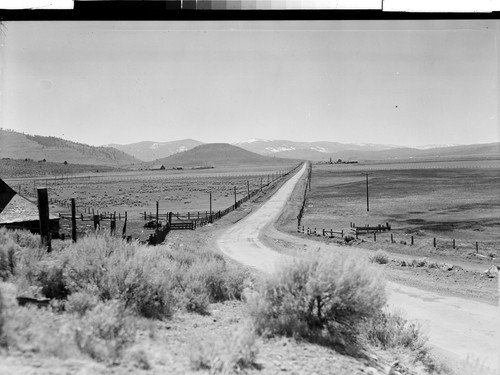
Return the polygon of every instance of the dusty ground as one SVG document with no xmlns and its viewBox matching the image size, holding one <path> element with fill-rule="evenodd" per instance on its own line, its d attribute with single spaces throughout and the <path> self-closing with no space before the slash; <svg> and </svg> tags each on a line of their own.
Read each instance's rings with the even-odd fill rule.
<svg viewBox="0 0 500 375">
<path fill-rule="evenodd" d="M 210 193 L 212 193 L 212 211 L 224 210 L 234 203 L 234 190 L 235 186 L 237 200 L 243 198 L 249 191 L 260 190 L 261 182 L 264 189 L 286 167 L 282 166 L 256 167 L 243 170 L 231 167 L 202 170 L 185 170 L 145 171 L 106 173 L 101 173 L 83 177 L 74 176 L 63 180 L 39 179 L 28 178 L 6 181 L 28 198 L 36 199 L 35 186 L 47 186 L 49 196 L 51 213 L 65 213 L 69 215 L 71 211 L 70 200 L 75 197 L 78 219 L 80 214 L 101 213 L 117 213 L 117 231 L 122 231 L 125 213 L 127 213 L 127 234 L 134 238 L 147 239 L 151 231 L 143 229 L 145 211 L 148 217 L 156 214 L 156 202 L 159 201 L 159 214 L 165 214 L 170 211 L 184 215 L 190 212 L 191 217 L 204 216 L 210 209 Z M 93 221 L 81 221 L 77 219 L 78 234 L 93 232 Z M 71 223 L 69 219 L 61 219 L 61 232 L 69 237 L 71 233 Z M 102 221 L 101 230 L 108 231 L 110 225 L 109 221 Z M 296 166 L 291 163 L 288 167 L 290 169 Z"/>
<path fill-rule="evenodd" d="M 424 322 L 428 325 L 430 342 L 448 355 L 454 361 L 469 355 L 487 362 L 489 366 L 498 366 L 494 359 L 497 353 L 495 337 L 496 333 L 496 306 L 476 302 L 471 304 L 467 299 L 445 296 L 434 291 L 422 292 L 423 290 L 389 282 L 387 286 L 389 291 L 389 305 L 408 310 L 408 317 Z M 225 231 L 218 241 L 218 245 L 224 253 L 242 263 L 271 274 L 277 265 L 290 255 L 300 256 L 301 251 L 317 250 L 325 253 L 350 252 L 360 256 L 367 256 L 367 250 L 355 247 L 348 248 L 332 245 L 319 244 L 309 240 L 301 240 L 296 237 L 278 232 L 273 226 L 273 222 L 294 186 L 290 181 L 255 213 Z M 481 295 L 493 305 L 498 297 L 496 293 Z M 447 272 L 458 270 L 457 266 L 446 265 L 442 271 Z M 444 283 L 448 289 L 452 290 L 450 283 Z M 455 273 L 455 281 L 461 277 Z M 434 269 L 441 266 L 436 262 Z M 281 248 L 281 253 L 274 251 Z M 386 274 L 391 274 L 387 267 Z M 400 281 L 407 279 L 399 277 Z M 469 344 L 463 344 L 465 339 Z"/>
<path fill-rule="evenodd" d="M 389 239 L 391 234 L 398 243 L 402 241 L 410 244 L 413 235 L 415 245 L 424 249 L 433 247 L 433 238 L 437 238 L 437 248 L 451 258 L 464 257 L 475 250 L 475 243 L 478 242 L 478 251 L 485 256 L 491 254 L 500 257 L 498 218 L 500 214 L 500 160 L 495 163 L 489 160 L 471 162 L 457 161 L 438 164 L 432 163 L 361 165 L 348 170 L 336 165 L 317 165 L 313 167 L 311 190 L 307 196 L 307 204 L 302 223 L 305 227 L 318 228 L 349 229 L 351 222 L 358 226 L 384 224 L 390 222 L 392 229 L 390 234 L 379 234 L 377 241 Z M 366 178 L 365 173 L 369 173 L 369 212 L 366 205 Z M 373 240 L 373 234 L 360 236 L 368 242 Z M 455 239 L 456 249 L 452 248 Z"/>
<path fill-rule="evenodd" d="M 178 314 L 172 321 L 155 323 L 154 327 L 145 328 L 138 343 L 131 348 L 126 360 L 119 367 L 96 363 L 85 358 L 66 360 L 41 357 L 35 353 L 19 353 L 2 358 L 0 362 L 0 374 L 94 374 L 155 373 L 162 374 L 209 373 L 209 370 L 193 371 L 190 364 L 190 353 L 200 350 L 196 343 L 215 348 L 224 346 L 233 331 L 237 330 L 245 320 L 245 305 L 240 302 L 211 305 L 211 314 L 207 316 L 188 314 Z M 327 348 L 287 339 L 259 340 L 256 344 L 258 351 L 256 368 L 248 369 L 247 373 L 264 374 L 289 373 L 296 374 L 388 374 L 391 362 L 398 358 L 398 353 L 380 352 L 374 349 L 363 358 L 356 358 L 338 353 Z M 411 254 L 399 254 L 395 252 L 390 254 L 391 262 L 387 265 L 380 265 L 388 278 L 409 285 L 413 285 L 430 289 L 437 288 L 446 293 L 476 298 L 494 305 L 497 297 L 493 298 L 496 279 L 486 279 L 475 271 L 481 270 L 487 263 L 475 259 L 468 269 L 466 263 L 463 271 L 447 271 L 426 267 L 400 267 L 400 259 L 416 258 Z M 168 242 L 172 246 L 203 246 L 217 250 L 217 237 L 229 226 L 241 220 L 260 206 L 265 200 L 265 196 L 256 196 L 253 203 L 245 203 L 241 208 L 213 224 L 195 231 L 170 233 Z M 300 253 L 302 242 L 312 241 L 312 237 L 297 235 L 297 241 L 293 241 L 294 246 L 278 236 L 269 236 L 261 241 L 273 243 L 273 247 L 292 254 Z M 300 183 L 279 221 L 278 228 L 286 230 L 287 217 L 296 215 Z M 401 374 L 412 374 L 423 373 L 416 369 L 402 369 Z M 142 369 L 145 362 L 149 364 L 150 370 Z M 461 283 L 462 277 L 470 277 L 469 281 Z M 464 291 L 464 287 L 472 288 L 469 293 Z M 321 241 L 326 239 L 314 238 Z M 364 249 L 369 252 L 374 250 Z"/>
</svg>

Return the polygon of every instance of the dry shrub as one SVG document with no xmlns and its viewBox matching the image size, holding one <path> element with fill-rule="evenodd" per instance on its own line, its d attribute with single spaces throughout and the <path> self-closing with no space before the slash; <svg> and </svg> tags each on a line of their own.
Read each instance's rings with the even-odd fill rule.
<svg viewBox="0 0 500 375">
<path fill-rule="evenodd" d="M 207 314 L 209 303 L 220 302 L 232 299 L 241 299 L 244 283 L 248 276 L 246 272 L 239 268 L 228 264 L 221 255 L 211 251 L 202 249 L 198 250 L 183 249 L 172 250 L 168 248 L 166 256 L 174 262 L 175 266 L 173 270 L 173 274 L 174 284 L 182 304 L 187 311 L 203 314 Z"/>
<path fill-rule="evenodd" d="M 105 303 L 101 303 L 83 317 L 75 331 L 75 337 L 76 343 L 81 352 L 87 354 L 92 358 L 99 361 L 110 361 L 114 364 L 121 357 L 124 351 L 129 345 L 135 341 L 137 329 L 136 321 L 130 311 L 126 309 L 123 303 L 119 301 L 109 301 Z"/>
<path fill-rule="evenodd" d="M 3 294 L 1 288 L 0 291 L 0 346 L 3 346 L 4 342 L 4 326 L 5 322 L 4 311 L 5 310 L 3 298 Z"/>
<path fill-rule="evenodd" d="M 389 258 L 387 253 L 381 250 L 378 250 L 374 255 L 370 257 L 370 261 L 373 263 L 383 264 L 387 264 L 389 262 Z"/>
<path fill-rule="evenodd" d="M 72 316 L 65 314 L 56 314 L 48 309 L 31 306 L 20 307 L 16 306 L 12 306 L 7 313 L 7 316 L 4 333 L 4 338 L 6 346 L 17 349 L 23 352 L 30 352 L 39 353 L 45 356 L 52 356 L 62 358 L 62 359 L 78 355 L 78 349 L 75 344 L 74 337 L 74 333 L 75 321 Z"/>
<path fill-rule="evenodd" d="M 224 338 L 214 341 L 204 341 L 199 339 L 193 341 L 192 348 L 190 352 L 190 365 L 192 370 L 209 370 L 211 374 L 221 373 L 226 374 L 242 373 L 246 369 L 258 367 L 255 362 L 258 352 L 256 345 L 256 336 L 252 324 L 248 323 L 241 326 L 241 328 L 226 339 Z"/>
<path fill-rule="evenodd" d="M 66 299 L 69 294 L 84 293 L 71 299 L 66 306 L 72 311 L 83 314 L 93 305 L 84 295 L 95 295 L 100 301 L 117 300 L 123 301 L 126 307 L 145 317 L 159 319 L 171 317 L 179 302 L 189 311 L 207 314 L 209 303 L 241 298 L 243 287 L 247 274 L 239 268 L 227 264 L 221 255 L 207 249 L 170 249 L 163 247 L 146 247 L 134 242 L 128 243 L 120 238 L 106 235 L 84 237 L 76 243 L 67 245 L 48 254 L 43 248 L 21 250 L 18 283 L 20 290 L 29 290 L 33 287 L 39 287 L 43 295 L 49 298 Z"/>
<path fill-rule="evenodd" d="M 386 300 L 384 285 L 377 271 L 372 268 L 367 261 L 344 255 L 334 257 L 330 255 L 320 257 L 316 254 L 311 254 L 308 258 L 295 260 L 285 265 L 274 275 L 264 281 L 258 296 L 253 298 L 249 305 L 249 310 L 257 330 L 260 334 L 295 336 L 321 341 L 326 340 L 333 343 L 354 337 L 364 319 L 369 318 L 379 313 Z"/>
<path fill-rule="evenodd" d="M 99 302 L 98 297 L 92 294 L 85 292 L 76 292 L 70 295 L 69 295 L 65 304 L 65 311 L 69 313 L 75 313 L 81 316 L 85 315 L 89 311 L 96 307 Z"/>
<path fill-rule="evenodd" d="M 152 367 L 149 361 L 147 353 L 142 349 L 137 349 L 131 351 L 127 353 L 127 355 L 130 359 L 131 363 L 137 368 L 144 370 L 150 370 Z"/>
<path fill-rule="evenodd" d="M 408 321 L 398 312 L 380 312 L 371 319 L 368 320 L 363 330 L 363 334 L 369 343 L 385 350 L 390 349 L 402 350 L 410 354 L 414 363 L 421 363 L 429 373 L 439 373 L 446 371 L 446 367 L 438 361 L 432 356 L 430 348 L 427 344 L 428 338 L 422 331 L 421 326 L 417 323 Z"/>
<path fill-rule="evenodd" d="M 0 280 L 4 281 L 15 274 L 16 270 L 17 261 L 18 255 L 21 251 L 21 247 L 15 242 L 13 232 L 8 231 L 4 228 L 0 228 Z"/>
<path fill-rule="evenodd" d="M 5 228 L 0 228 L 0 279 L 5 280 L 12 276 L 16 276 L 19 272 L 19 267 L 21 262 L 26 262 L 25 257 L 27 256 L 31 258 L 38 256 L 40 260 L 43 256 L 42 251 L 46 254 L 46 250 L 43 249 L 41 245 L 40 236 L 34 235 L 28 231 L 18 230 L 9 230 Z"/>
<path fill-rule="evenodd" d="M 427 259 L 425 258 L 421 259 L 412 259 L 410 266 L 415 267 L 424 267 L 427 263 Z"/>
<path fill-rule="evenodd" d="M 395 313 L 381 312 L 367 322 L 365 334 L 368 340 L 373 344 L 384 349 L 403 347 L 416 351 L 425 350 L 427 339 L 422 333 L 421 328 L 417 323 L 411 323 L 404 319 L 400 313 Z"/>
<path fill-rule="evenodd" d="M 122 300 L 127 307 L 148 318 L 162 318 L 171 316 L 175 306 L 171 276 L 172 263 L 157 250 L 139 246 L 135 243 L 128 243 L 120 239 L 107 236 L 96 237 L 90 236 L 73 245 L 69 246 L 65 254 L 67 262 L 65 272 L 66 283 L 72 293 L 81 292 L 97 295 L 103 301 L 114 299 Z"/>
<path fill-rule="evenodd" d="M 34 276 L 32 284 L 39 286 L 43 295 L 48 298 L 61 299 L 65 299 L 69 295 L 69 291 L 65 283 L 63 276 L 64 265 L 57 261 L 51 262 L 40 262 L 38 266 L 35 267 L 36 270 Z"/>
</svg>

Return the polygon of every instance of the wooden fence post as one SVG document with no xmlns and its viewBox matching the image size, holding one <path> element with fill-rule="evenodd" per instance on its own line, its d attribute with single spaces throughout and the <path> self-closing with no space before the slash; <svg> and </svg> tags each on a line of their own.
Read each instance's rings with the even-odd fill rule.
<svg viewBox="0 0 500 375">
<path fill-rule="evenodd" d="M 453 249 L 455 249 L 455 244 L 456 246 L 455 242 L 455 239 L 453 239 Z"/>
<path fill-rule="evenodd" d="M 39 220 L 40 234 L 43 242 L 47 247 L 47 251 L 51 253 L 51 238 L 50 227 L 49 210 L 48 199 L 47 188 L 40 188 L 37 190 L 38 200 Z"/>
<path fill-rule="evenodd" d="M 249 180 L 247 180 L 247 194 L 249 200 L 250 198 L 250 191 L 249 184 Z"/>
<path fill-rule="evenodd" d="M 436 239 L 434 236 L 433 241 L 433 247 L 436 248 Z"/>
<path fill-rule="evenodd" d="M 72 242 L 76 243 L 77 241 L 76 219 L 76 208 L 75 199 L 71 197 L 72 220 Z"/>
<path fill-rule="evenodd" d="M 126 237 L 126 233 L 127 217 L 127 212 L 125 211 L 124 225 L 123 226 L 122 233 L 122 237 Z"/>
<path fill-rule="evenodd" d="M 235 202 L 234 206 L 235 204 L 235 210 L 237 207 L 237 199 L 236 186 L 234 186 L 234 198 Z"/>
<path fill-rule="evenodd" d="M 414 245 L 414 238 L 412 234 L 411 239 L 411 245 Z"/>
<path fill-rule="evenodd" d="M 476 241 L 475 245 L 476 249 L 476 253 L 478 253 L 478 242 Z"/>
<path fill-rule="evenodd" d="M 156 201 L 156 228 L 158 228 L 159 224 L 159 216 L 158 218 L 159 212 L 159 201 Z"/>
<path fill-rule="evenodd" d="M 114 219 L 111 219 L 110 224 L 110 233 L 112 237 L 115 233 L 116 229 L 116 219 L 112 218 Z"/>
<path fill-rule="evenodd" d="M 99 215 L 93 215 L 94 225 L 94 230 L 97 230 L 98 226 L 100 230 L 100 220 Z"/>
<path fill-rule="evenodd" d="M 261 176 L 260 187 L 260 191 L 262 191 L 262 178 Z"/>
</svg>

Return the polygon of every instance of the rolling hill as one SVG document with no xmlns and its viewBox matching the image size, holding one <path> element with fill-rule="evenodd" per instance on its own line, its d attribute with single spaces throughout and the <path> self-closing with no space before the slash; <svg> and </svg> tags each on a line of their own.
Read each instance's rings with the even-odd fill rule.
<svg viewBox="0 0 500 375">
<path fill-rule="evenodd" d="M 128 164 L 139 163 L 140 161 L 134 157 L 112 147 L 96 147 L 66 140 L 59 138 L 25 134 L 13 131 L 4 130 L 0 130 L 0 158 L 21 159 L 31 159 L 36 161 L 45 159 L 48 162 L 62 163 L 65 161 L 72 164 L 119 166 Z"/>
<path fill-rule="evenodd" d="M 140 160 L 147 162 L 167 157 L 176 153 L 186 151 L 204 143 L 195 140 L 187 139 L 168 142 L 162 142 L 144 141 L 125 145 L 113 144 L 105 145 L 108 147 L 112 147 L 131 155 Z"/>
<path fill-rule="evenodd" d="M 175 154 L 165 158 L 160 159 L 144 164 L 146 166 L 162 164 L 168 169 L 179 166 L 186 168 L 201 167 L 246 166 L 247 165 L 258 166 L 273 165 L 277 166 L 282 165 L 290 165 L 293 161 L 289 159 L 265 156 L 248 151 L 236 146 L 225 143 L 212 143 L 210 144 L 203 144 L 195 147 L 187 151 Z"/>
</svg>

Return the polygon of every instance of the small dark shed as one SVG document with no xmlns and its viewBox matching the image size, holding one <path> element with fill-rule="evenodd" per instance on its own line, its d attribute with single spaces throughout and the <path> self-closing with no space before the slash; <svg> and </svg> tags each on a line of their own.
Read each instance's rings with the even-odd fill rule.
<svg viewBox="0 0 500 375">
<path fill-rule="evenodd" d="M 0 178 L 0 227 L 5 227 L 11 229 L 25 229 L 30 231 L 33 233 L 39 233 L 40 229 L 38 208 L 36 204 L 18 194 Z M 49 215 L 51 238 L 59 238 L 59 217 L 51 214 Z"/>
</svg>

